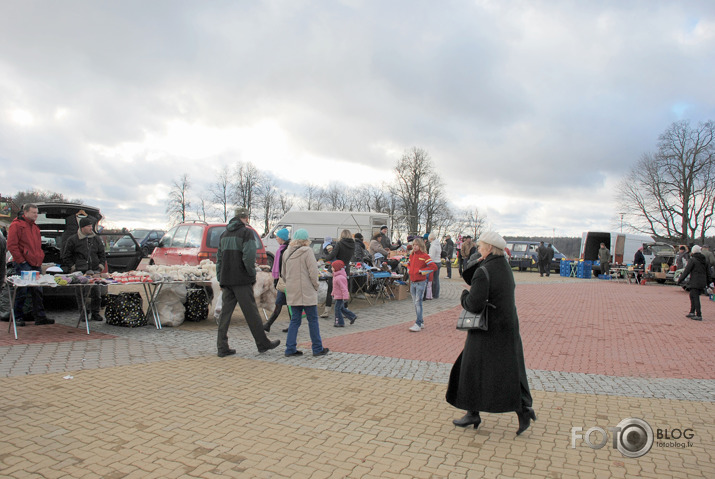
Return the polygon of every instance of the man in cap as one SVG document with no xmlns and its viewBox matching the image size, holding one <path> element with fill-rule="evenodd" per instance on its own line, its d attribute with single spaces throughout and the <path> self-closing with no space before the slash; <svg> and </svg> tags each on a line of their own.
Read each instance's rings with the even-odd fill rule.
<svg viewBox="0 0 715 479">
<path fill-rule="evenodd" d="M 94 221 L 88 217 L 79 219 L 79 228 L 76 234 L 69 237 L 65 243 L 61 259 L 63 271 L 68 272 L 74 267 L 75 271 L 101 273 L 104 269 L 106 262 L 106 255 L 104 245 L 94 232 Z M 82 294 L 88 293 L 91 304 L 91 320 L 100 321 L 104 319 L 100 314 L 101 293 L 99 284 L 87 287 L 77 286 L 76 291 L 77 304 L 81 308 L 83 303 Z M 80 311 L 80 319 L 85 320 L 89 316 L 85 310 Z"/>
<path fill-rule="evenodd" d="M 221 236 L 217 253 L 216 276 L 222 290 L 222 298 L 223 304 L 218 326 L 217 347 L 219 358 L 235 354 L 237 350 L 229 348 L 227 334 L 232 315 L 237 302 L 245 318 L 260 354 L 276 347 L 280 344 L 280 340 L 271 341 L 266 335 L 256 303 L 252 286 L 256 283 L 256 272 L 255 261 L 257 247 L 253 231 L 247 227 L 249 219 L 249 212 L 247 208 L 238 208 L 235 213 L 235 217 L 230 221 L 225 232 Z"/>
</svg>

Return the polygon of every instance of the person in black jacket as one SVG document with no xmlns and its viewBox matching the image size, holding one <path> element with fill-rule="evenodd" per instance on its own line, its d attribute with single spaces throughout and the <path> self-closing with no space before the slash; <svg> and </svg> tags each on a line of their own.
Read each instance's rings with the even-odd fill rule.
<svg viewBox="0 0 715 479">
<path fill-rule="evenodd" d="M 480 411 L 495 413 L 516 412 L 519 424 L 516 434 L 520 436 L 529 426 L 531 420 L 536 420 L 526 372 L 523 350 L 515 301 L 515 284 L 512 270 L 504 256 L 505 241 L 497 232 L 485 232 L 479 237 L 478 247 L 482 260 L 466 263 L 463 278 L 472 288 L 462 291 L 461 306 L 469 312 L 478 313 L 489 303 L 495 307 L 488 312 L 488 330 L 469 329 L 463 351 L 457 359 L 451 371 L 446 396 L 447 402 L 457 408 L 467 410 L 467 415 L 452 422 L 457 426 L 464 427 L 472 425 L 476 428 L 481 422 Z"/>
<path fill-rule="evenodd" d="M 280 340 L 271 341 L 266 335 L 254 296 L 253 286 L 256 282 L 256 271 L 255 262 L 257 246 L 253 231 L 247 227 L 249 213 L 247 208 L 240 207 L 236 211 L 235 216 L 229 223 L 226 230 L 221 236 L 217 253 L 216 270 L 216 276 L 222 291 L 222 309 L 218 325 L 217 342 L 218 357 L 223 357 L 235 354 L 237 350 L 229 348 L 227 334 L 233 312 L 237 303 L 240 307 L 260 354 L 274 348 L 280 344 Z"/>
<path fill-rule="evenodd" d="M 451 238 L 451 235 L 447 234 L 442 248 L 442 254 L 446 261 L 446 268 L 447 278 L 451 280 L 452 274 L 452 259 L 454 252 L 455 246 L 454 242 Z"/>
<path fill-rule="evenodd" d="M 400 248 L 402 244 L 400 240 L 394 245 L 392 244 L 388 235 L 388 228 L 385 224 L 380 227 L 380 236 L 379 240 L 383 248 L 388 251 L 394 251 Z"/>
<path fill-rule="evenodd" d="M 634 256 L 633 266 L 635 279 L 637 283 L 640 283 L 643 273 L 645 269 L 645 265 L 646 261 L 643 252 L 643 247 L 641 246 L 636 252 Z"/>
<path fill-rule="evenodd" d="M 690 311 L 687 317 L 697 321 L 702 321 L 702 313 L 701 309 L 700 296 L 711 282 L 711 279 L 705 256 L 701 252 L 701 247 L 696 245 L 691 248 L 691 255 L 683 272 L 678 279 L 677 284 L 681 284 L 690 275 L 689 285 L 690 305 Z"/>
<path fill-rule="evenodd" d="M 94 221 L 87 216 L 79 220 L 79 228 L 76 234 L 70 235 L 62 248 L 61 262 L 64 272 L 70 272 L 72 268 L 83 273 L 100 273 L 104 270 L 106 263 L 106 255 L 103 243 L 94 232 Z M 81 295 L 89 296 L 91 315 L 87 313 L 86 309 L 80 311 L 80 319 L 84 320 L 88 318 L 94 321 L 101 321 L 105 319 L 100 315 L 101 301 L 101 293 L 99 285 L 77 287 L 75 292 L 78 306 L 82 309 L 82 304 L 87 305 Z"/>
</svg>

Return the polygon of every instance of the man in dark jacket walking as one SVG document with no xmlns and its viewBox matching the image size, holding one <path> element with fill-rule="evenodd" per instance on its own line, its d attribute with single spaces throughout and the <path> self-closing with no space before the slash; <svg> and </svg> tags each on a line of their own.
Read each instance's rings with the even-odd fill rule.
<svg viewBox="0 0 715 479">
<path fill-rule="evenodd" d="M 20 276 L 22 271 L 35 271 L 40 272 L 44 257 L 44 253 L 41 247 L 41 232 L 35 222 L 39 213 L 36 205 L 28 203 L 23 206 L 22 211 L 11 223 L 8 234 L 7 248 L 13 256 L 14 274 Z M 33 316 L 35 320 L 35 325 L 43 325 L 54 324 L 54 320 L 47 318 L 44 310 L 42 288 L 33 286 L 18 289 L 15 298 L 14 310 L 15 322 L 17 326 L 25 326 L 24 317 L 24 305 L 28 292 L 32 299 Z"/>
<path fill-rule="evenodd" d="M 219 321 L 217 341 L 218 356 L 223 357 L 235 354 L 237 350 L 229 348 L 227 334 L 232 315 L 237 302 L 245 318 L 260 354 L 276 347 L 280 344 L 280 340 L 272 341 L 266 336 L 254 296 L 253 287 L 256 281 L 256 273 L 255 262 L 257 246 L 252 230 L 247 227 L 249 213 L 247 208 L 238 208 L 233 219 L 229 223 L 226 230 L 221 237 L 217 253 L 216 276 L 222 291 L 222 309 Z"/>
<path fill-rule="evenodd" d="M 711 282 L 711 279 L 705 256 L 701 252 L 701 247 L 696 245 L 691 248 L 691 255 L 686 267 L 676 283 L 681 284 L 690 275 L 689 288 L 690 301 L 691 305 L 689 314 L 685 316 L 697 321 L 702 321 L 702 313 L 701 309 L 700 296 Z"/>
<path fill-rule="evenodd" d="M 451 275 L 452 266 L 452 258 L 454 253 L 455 245 L 452 239 L 451 240 L 451 235 L 447 234 L 445 237 L 444 245 L 442 251 L 443 256 L 446 260 L 446 266 L 447 278 L 451 280 L 452 274 Z"/>
<path fill-rule="evenodd" d="M 94 222 L 90 218 L 86 217 L 80 220 L 77 233 L 69 237 L 64 246 L 61 259 L 63 271 L 69 272 L 74 265 L 75 271 L 101 273 L 104 269 L 106 262 L 106 255 L 104 245 L 93 231 Z M 76 297 L 79 308 L 86 303 L 81 296 L 89 291 L 89 297 L 91 304 L 91 321 L 103 321 L 104 318 L 100 315 L 101 293 L 99 284 L 88 287 L 84 286 L 76 287 Z M 86 309 L 80 312 L 80 320 L 86 320 L 88 316 Z"/>
</svg>

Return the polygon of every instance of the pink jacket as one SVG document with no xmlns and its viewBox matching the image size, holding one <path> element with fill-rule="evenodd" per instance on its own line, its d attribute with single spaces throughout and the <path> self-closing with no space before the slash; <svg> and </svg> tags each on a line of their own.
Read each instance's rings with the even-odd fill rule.
<svg viewBox="0 0 715 479">
<path fill-rule="evenodd" d="M 348 287 L 348 282 L 346 273 L 344 268 L 338 271 L 333 271 L 333 284 L 332 297 L 337 300 L 349 300 L 350 298 Z"/>
</svg>

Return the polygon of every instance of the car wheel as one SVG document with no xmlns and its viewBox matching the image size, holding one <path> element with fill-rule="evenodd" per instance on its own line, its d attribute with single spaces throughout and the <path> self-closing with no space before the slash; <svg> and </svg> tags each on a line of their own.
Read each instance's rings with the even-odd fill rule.
<svg viewBox="0 0 715 479">
<path fill-rule="evenodd" d="M 272 253 L 268 252 L 267 255 L 267 264 L 271 269 L 273 268 L 274 260 L 274 256 Z"/>
<path fill-rule="evenodd" d="M 150 249 L 146 246 L 145 246 L 141 249 L 143 257 L 149 257 L 151 253 L 149 250 Z"/>
</svg>

